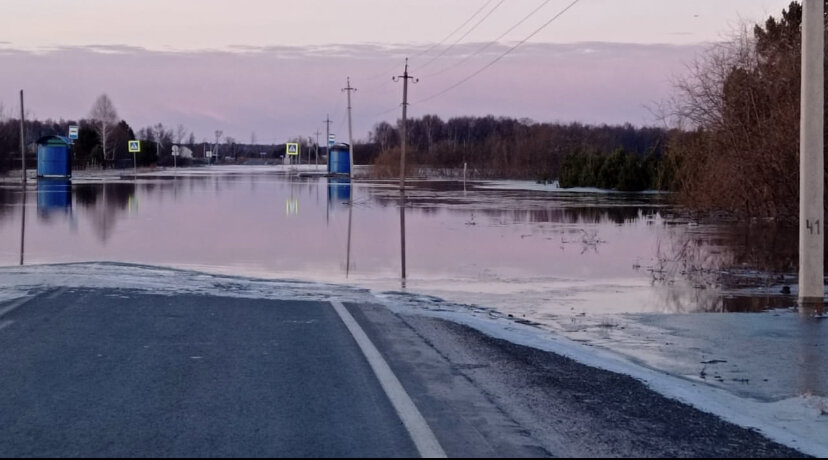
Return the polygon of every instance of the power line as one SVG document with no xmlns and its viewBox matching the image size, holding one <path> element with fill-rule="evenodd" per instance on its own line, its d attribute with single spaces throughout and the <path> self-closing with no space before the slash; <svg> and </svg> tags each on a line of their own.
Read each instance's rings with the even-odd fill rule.
<svg viewBox="0 0 828 460">
<path fill-rule="evenodd" d="M 493 0 L 487 0 L 482 6 L 471 15 L 468 19 L 437 43 L 432 45 L 426 49 L 419 52 L 412 56 L 413 59 L 429 52 L 435 48 L 441 45 L 464 27 L 486 8 Z M 389 69 L 373 75 L 364 79 L 367 81 L 372 81 L 392 71 L 396 68 L 396 63 L 394 66 L 389 68 Z"/>
<path fill-rule="evenodd" d="M 461 60 L 454 63 L 443 69 L 426 75 L 425 77 L 439 75 L 460 65 L 489 48 L 491 46 L 498 43 L 501 39 L 516 29 L 545 6 L 553 0 L 545 0 L 538 6 L 518 22 L 498 37 L 479 48 L 472 53 L 466 56 Z"/>
<path fill-rule="evenodd" d="M 371 115 L 375 117 L 385 115 L 394 111 L 398 110 L 399 106 L 400 105 L 396 105 L 396 106 L 390 108 L 374 114 Z"/>
<path fill-rule="evenodd" d="M 445 37 L 439 42 L 429 47 L 429 48 L 414 55 L 412 58 L 415 58 L 427 53 L 444 43 L 452 36 L 459 31 L 464 27 L 491 3 L 494 0 L 487 0 L 477 11 L 462 24 L 449 34 Z"/>
<path fill-rule="evenodd" d="M 466 37 L 473 31 L 503 4 L 506 0 L 500 0 L 492 9 L 459 38 L 440 53 L 428 61 L 423 65 L 419 67 L 422 68 L 426 67 L 436 60 L 444 55 Z"/>
<path fill-rule="evenodd" d="M 528 36 L 513 46 L 478 70 L 463 79 L 443 90 L 433 95 L 419 101 L 415 102 L 415 104 L 426 102 L 434 99 L 458 87 L 481 73 L 499 61 L 545 28 L 564 14 L 581 0 L 574 0 L 574 1 L 533 32 Z"/>
</svg>

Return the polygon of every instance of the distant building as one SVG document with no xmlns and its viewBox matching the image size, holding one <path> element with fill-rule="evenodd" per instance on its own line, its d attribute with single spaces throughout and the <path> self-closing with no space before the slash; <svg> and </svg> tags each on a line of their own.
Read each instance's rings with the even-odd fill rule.
<svg viewBox="0 0 828 460">
<path fill-rule="evenodd" d="M 179 155 L 181 158 L 185 158 L 192 159 L 193 157 L 193 151 L 189 148 L 185 146 L 180 146 L 179 149 Z"/>
</svg>

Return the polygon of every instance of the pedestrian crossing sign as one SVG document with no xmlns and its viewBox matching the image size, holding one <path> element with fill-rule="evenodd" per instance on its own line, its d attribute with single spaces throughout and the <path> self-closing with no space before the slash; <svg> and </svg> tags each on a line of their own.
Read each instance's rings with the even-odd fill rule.
<svg viewBox="0 0 828 460">
<path fill-rule="evenodd" d="M 137 153 L 141 151 L 140 145 L 140 141 L 138 140 L 131 140 L 129 141 L 128 142 L 128 149 L 129 153 Z"/>
<path fill-rule="evenodd" d="M 299 144 L 297 143 L 288 143 L 286 144 L 287 148 L 287 155 L 292 155 L 294 156 L 299 155 Z"/>
</svg>

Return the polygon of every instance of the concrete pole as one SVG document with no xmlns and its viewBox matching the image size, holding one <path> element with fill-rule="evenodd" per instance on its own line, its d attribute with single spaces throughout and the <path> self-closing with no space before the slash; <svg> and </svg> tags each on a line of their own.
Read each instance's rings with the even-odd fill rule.
<svg viewBox="0 0 828 460">
<path fill-rule="evenodd" d="M 352 118 L 351 114 L 352 110 L 351 103 L 351 92 L 356 91 L 356 88 L 351 87 L 349 76 L 347 79 L 347 87 L 342 90 L 347 92 L 348 125 L 349 137 L 349 148 L 350 146 L 349 155 L 350 166 L 349 171 L 349 177 L 353 177 L 354 165 L 354 147 L 352 133 Z"/>
<path fill-rule="evenodd" d="M 407 70 L 407 59 L 403 77 L 403 95 L 402 114 L 401 137 L 401 142 L 400 185 L 400 189 L 404 191 L 405 183 L 405 164 L 407 144 L 407 104 L 408 80 L 409 78 Z"/>
<path fill-rule="evenodd" d="M 822 306 L 824 299 L 824 213 L 823 205 L 824 182 L 824 131 L 824 7 L 823 0 L 803 0 L 801 97 L 800 160 L 799 273 L 799 296 L 800 306 Z"/>
<path fill-rule="evenodd" d="M 20 107 L 21 111 L 20 122 L 20 147 L 21 155 L 22 177 L 22 182 L 25 186 L 27 180 L 26 175 L 25 148 L 25 134 L 24 103 L 24 99 L 23 90 L 20 90 Z"/>
</svg>

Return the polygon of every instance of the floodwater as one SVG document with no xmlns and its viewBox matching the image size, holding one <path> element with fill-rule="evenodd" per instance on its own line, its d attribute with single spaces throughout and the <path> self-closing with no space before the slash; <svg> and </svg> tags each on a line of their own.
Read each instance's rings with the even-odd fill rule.
<svg viewBox="0 0 828 460">
<path fill-rule="evenodd" d="M 682 331 L 694 341 L 711 330 L 710 313 L 755 313 L 766 316 L 793 311 L 796 301 L 795 273 L 797 244 L 795 231 L 738 223 L 703 224 L 688 219 L 662 194 L 620 194 L 586 190 L 566 191 L 527 182 L 440 180 L 410 182 L 402 209 L 397 182 L 303 177 L 282 167 L 212 167 L 121 177 L 115 175 L 78 177 L 71 182 L 45 181 L 30 183 L 24 194 L 19 185 L 0 185 L 0 265 L 109 261 L 159 265 L 238 275 L 353 284 L 379 292 L 403 292 L 464 305 L 476 305 L 566 334 L 570 337 L 627 352 L 648 364 L 665 366 L 675 373 L 721 385 L 743 384 L 748 365 L 714 375 L 709 369 L 722 360 L 711 358 L 709 353 L 682 359 L 699 364 L 678 366 L 678 351 L 640 354 L 644 337 L 661 340 L 651 329 Z M 826 349 L 823 324 L 814 335 L 815 347 Z M 664 313 L 700 313 L 678 325 L 663 319 L 687 316 Z M 825 395 L 821 387 L 806 390 Z"/>
<path fill-rule="evenodd" d="M 451 297 L 465 302 L 512 306 L 524 314 L 682 312 L 756 311 L 794 305 L 796 296 L 782 294 L 785 285 L 795 288 L 796 238 L 789 232 L 734 225 L 699 225 L 679 217 L 664 195 L 560 191 L 551 187 L 519 182 L 469 182 L 455 181 L 409 181 L 405 209 L 406 288 L 410 291 Z M 401 289 L 402 268 L 400 198 L 396 181 L 360 181 L 298 176 L 281 168 L 227 167 L 141 175 L 137 181 L 117 176 L 31 183 L 26 192 L 25 222 L 20 205 L 24 197 L 18 185 L 0 188 L 0 238 L 7 242 L 0 253 L 0 265 L 29 264 L 90 261 L 113 261 L 197 268 L 235 274 L 351 283 L 384 290 Z M 23 255 L 19 248 L 22 224 L 25 224 Z"/>
</svg>

